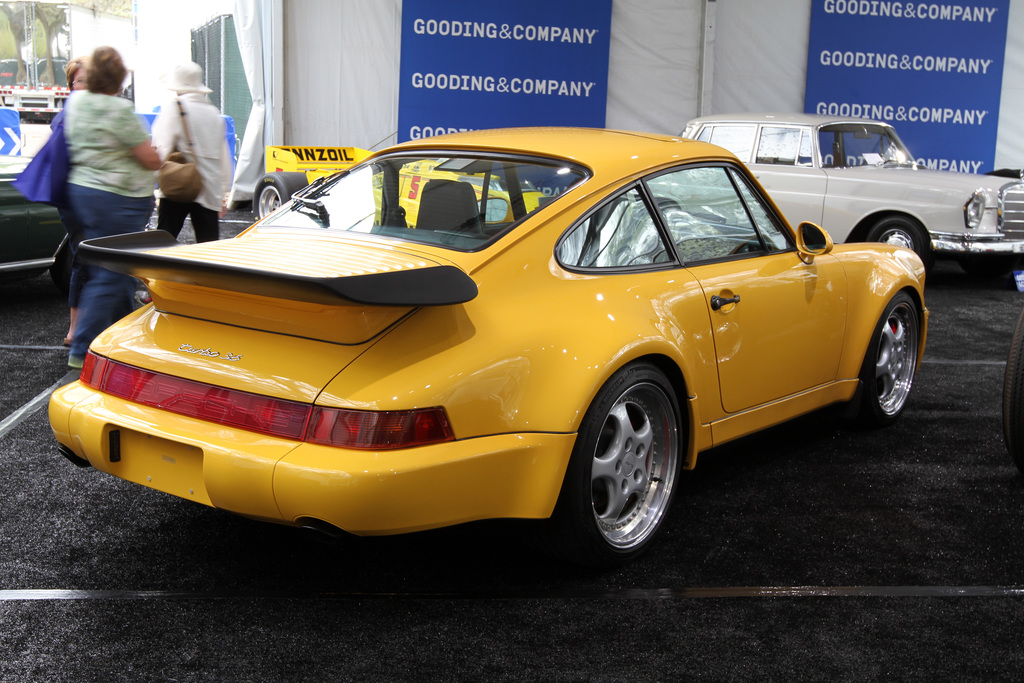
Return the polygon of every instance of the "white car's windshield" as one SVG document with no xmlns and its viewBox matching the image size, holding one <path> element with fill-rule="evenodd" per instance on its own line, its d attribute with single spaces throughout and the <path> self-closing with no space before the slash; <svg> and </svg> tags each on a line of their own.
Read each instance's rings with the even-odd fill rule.
<svg viewBox="0 0 1024 683">
<path fill-rule="evenodd" d="M 421 155 L 404 154 L 375 159 L 300 191 L 291 202 L 265 220 L 263 226 L 286 227 L 314 227 L 376 234 L 418 242 L 444 245 L 455 249 L 470 250 L 483 246 L 584 179 L 587 173 L 578 166 L 552 161 L 504 157 Z"/>
<path fill-rule="evenodd" d="M 843 123 L 823 126 L 819 130 L 819 144 L 823 167 L 850 167 L 866 165 L 914 165 L 913 157 L 892 128 L 878 124 Z"/>
</svg>

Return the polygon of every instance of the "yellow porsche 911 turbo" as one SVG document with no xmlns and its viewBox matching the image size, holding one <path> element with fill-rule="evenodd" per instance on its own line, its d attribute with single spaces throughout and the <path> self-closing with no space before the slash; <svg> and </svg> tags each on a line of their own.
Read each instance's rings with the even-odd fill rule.
<svg viewBox="0 0 1024 683">
<path fill-rule="evenodd" d="M 925 341 L 924 266 L 914 251 L 882 244 L 834 245 L 825 230 L 808 223 L 792 228 L 743 165 L 722 148 L 675 137 L 605 130 L 552 128 L 493 130 L 422 139 L 386 149 L 345 171 L 318 181 L 235 239 L 183 246 L 159 230 L 83 242 L 83 259 L 144 280 L 153 300 L 94 340 L 79 379 L 53 393 L 49 417 L 61 452 L 73 461 L 167 493 L 248 517 L 336 533 L 395 534 L 490 518 L 535 519 L 546 545 L 575 563 L 614 566 L 648 549 L 667 516 L 682 470 L 695 467 L 699 452 L 831 404 L 844 404 L 869 425 L 889 424 L 904 411 Z"/>
</svg>

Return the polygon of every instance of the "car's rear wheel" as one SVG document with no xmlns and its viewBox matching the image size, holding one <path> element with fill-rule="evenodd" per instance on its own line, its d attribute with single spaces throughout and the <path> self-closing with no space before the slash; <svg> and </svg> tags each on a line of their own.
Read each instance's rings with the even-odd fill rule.
<svg viewBox="0 0 1024 683">
<path fill-rule="evenodd" d="M 918 310 L 911 298 L 901 291 L 888 303 L 875 329 L 863 363 L 860 378 L 863 385 L 861 419 L 867 426 L 884 426 L 896 420 L 903 411 L 911 391 L 917 366 L 920 335 L 920 323 Z"/>
<path fill-rule="evenodd" d="M 290 172 L 286 173 L 270 173 L 263 176 L 257 184 L 253 204 L 255 218 L 260 219 L 271 213 L 291 198 L 294 193 L 308 184 L 304 173 Z"/>
<path fill-rule="evenodd" d="M 1009 452 L 1019 470 L 1024 473 L 1024 309 L 1021 310 L 1011 342 L 1009 354 L 1004 373 L 1002 416 L 1004 439 Z"/>
<path fill-rule="evenodd" d="M 926 269 L 930 270 L 934 262 L 934 257 L 927 231 L 918 223 L 912 219 L 900 216 L 889 216 L 878 221 L 867 233 L 867 241 L 884 243 L 911 249 L 917 253 L 924 263 Z"/>
<path fill-rule="evenodd" d="M 677 480 L 684 430 L 678 403 L 671 385 L 663 373 L 651 364 L 642 362 L 630 365 L 617 372 L 602 389 L 586 413 L 580 428 L 556 508 L 546 527 L 548 548 L 567 561 L 593 566 L 614 566 L 632 559 L 646 549 L 661 527 L 671 502 Z"/>
</svg>

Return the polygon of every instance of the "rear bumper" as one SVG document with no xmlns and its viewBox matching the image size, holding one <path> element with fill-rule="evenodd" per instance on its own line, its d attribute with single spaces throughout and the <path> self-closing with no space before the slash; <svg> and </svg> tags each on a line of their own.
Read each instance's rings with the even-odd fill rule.
<svg viewBox="0 0 1024 683">
<path fill-rule="evenodd" d="M 56 390 L 49 403 L 50 422 L 63 455 L 88 461 L 94 468 L 126 480 L 183 498 L 250 517 L 299 526 L 319 521 L 357 535 L 377 535 L 407 532 L 490 518 L 543 518 L 551 515 L 576 435 L 539 433 L 494 435 L 397 451 L 355 451 L 278 439 L 180 416 L 101 394 L 76 382 Z"/>
</svg>

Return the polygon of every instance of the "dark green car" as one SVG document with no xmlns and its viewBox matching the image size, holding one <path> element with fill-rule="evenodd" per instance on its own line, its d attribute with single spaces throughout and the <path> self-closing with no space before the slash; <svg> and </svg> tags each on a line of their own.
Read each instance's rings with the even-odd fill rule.
<svg viewBox="0 0 1024 683">
<path fill-rule="evenodd" d="M 55 207 L 28 201 L 11 185 L 31 159 L 25 157 L 0 155 L 0 280 L 34 276 L 48 270 L 55 284 L 65 293 L 68 289 L 71 267 L 71 258 L 66 232 Z"/>
</svg>

